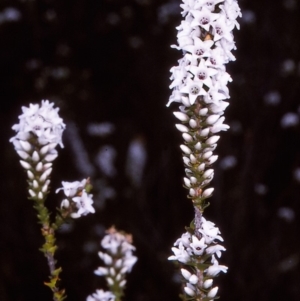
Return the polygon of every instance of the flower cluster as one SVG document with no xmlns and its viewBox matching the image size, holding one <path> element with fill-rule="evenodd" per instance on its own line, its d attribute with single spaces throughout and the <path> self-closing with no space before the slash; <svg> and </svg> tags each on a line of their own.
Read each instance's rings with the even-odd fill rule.
<svg viewBox="0 0 300 301">
<path fill-rule="evenodd" d="M 185 19 L 178 28 L 178 46 L 173 46 L 183 51 L 184 55 L 179 61 L 179 65 L 171 68 L 172 76 L 172 83 L 170 87 L 173 91 L 168 104 L 175 102 L 181 103 L 180 111 L 173 114 L 183 123 L 175 126 L 181 132 L 185 143 L 180 146 L 183 153 L 183 159 L 187 168 L 186 172 L 187 176 L 184 180 L 186 186 L 189 190 L 189 194 L 195 203 L 200 203 L 212 194 L 213 188 L 202 190 L 213 179 L 214 171 L 209 166 L 219 158 L 213 152 L 220 137 L 215 134 L 223 130 L 227 130 L 229 126 L 223 123 L 225 118 L 222 116 L 228 104 L 225 99 L 229 98 L 227 84 L 231 79 L 224 66 L 229 61 L 235 59 L 230 50 L 236 49 L 232 33 L 233 28 L 238 26 L 236 18 L 241 15 L 239 7 L 236 0 L 215 0 L 211 1 L 197 0 L 183 0 L 182 8 Z"/>
<path fill-rule="evenodd" d="M 122 297 L 126 282 L 126 274 L 131 272 L 133 265 L 137 262 L 137 257 L 132 254 L 135 248 L 132 244 L 132 239 L 131 235 L 126 234 L 119 232 L 113 227 L 107 231 L 107 235 L 101 240 L 101 245 L 106 252 L 98 252 L 99 256 L 104 263 L 105 267 L 100 267 L 95 271 L 95 275 L 104 276 L 107 282 L 109 288 L 112 292 L 105 292 L 106 294 L 113 293 L 117 301 Z M 96 299 L 91 299 L 90 295 L 86 301 L 106 301 L 105 297 Z"/>
<path fill-rule="evenodd" d="M 56 194 L 61 190 L 63 190 L 65 195 L 67 198 L 63 200 L 61 204 L 62 209 L 62 214 L 66 217 L 70 215 L 73 218 L 78 218 L 86 215 L 90 213 L 94 213 L 96 211 L 92 205 L 93 204 L 92 195 L 87 193 L 86 189 L 89 185 L 89 179 L 83 179 L 82 181 L 66 182 L 62 182 L 63 187 L 56 190 Z"/>
<path fill-rule="evenodd" d="M 185 284 L 184 290 L 186 294 L 192 297 L 207 297 L 208 299 L 212 299 L 216 296 L 218 288 L 217 287 L 211 288 L 213 283 L 213 278 L 221 272 L 227 273 L 227 267 L 218 264 L 216 257 L 221 258 L 221 251 L 225 251 L 225 248 L 216 241 L 223 241 L 223 239 L 220 235 L 219 229 L 211 222 L 202 217 L 201 227 L 198 231 L 198 233 L 185 232 L 175 243 L 172 249 L 174 255 L 169 257 L 169 260 L 176 260 L 189 267 L 190 271 L 186 269 L 181 269 L 181 271 Z"/>
<path fill-rule="evenodd" d="M 62 134 L 65 128 L 63 121 L 58 114 L 59 109 L 52 107 L 55 105 L 47 100 L 42 100 L 41 105 L 37 104 L 30 104 L 29 108 L 27 107 L 22 107 L 23 114 L 19 116 L 19 123 L 14 125 L 12 129 L 18 133 L 10 139 L 13 144 L 16 151 L 21 158 L 20 162 L 22 166 L 27 172 L 30 186 L 29 193 L 31 197 L 42 200 L 48 191 L 48 187 L 50 182 L 49 177 L 52 171 L 52 162 L 57 156 L 57 150 L 55 149 L 58 144 L 63 148 L 62 139 Z"/>
<path fill-rule="evenodd" d="M 195 218 L 191 227 L 175 244 L 172 249 L 175 254 L 168 259 L 177 261 L 189 267 L 182 270 L 185 286 L 184 290 L 189 300 L 215 300 L 218 288 L 212 288 L 212 278 L 221 271 L 226 272 L 228 267 L 219 265 L 215 257 L 220 257 L 225 248 L 215 241 L 222 241 L 218 228 L 212 223 L 205 220 L 202 215 L 204 210 L 208 205 L 206 199 L 212 195 L 214 188 L 207 188 L 213 178 L 214 172 L 211 166 L 219 157 L 213 153 L 220 137 L 216 134 L 229 128 L 224 122 L 224 111 L 228 105 L 229 92 L 227 85 L 232 79 L 226 71 L 225 64 L 235 59 L 231 51 L 235 49 L 235 45 L 232 30 L 240 27 L 236 20 L 242 14 L 236 0 L 184 0 L 181 6 L 184 19 L 178 27 L 177 39 L 178 45 L 171 46 L 184 52 L 176 67 L 171 68 L 171 84 L 172 94 L 167 105 L 176 102 L 180 103 L 179 111 L 174 113 L 175 117 L 180 120 L 181 124 L 176 124 L 176 128 L 181 132 L 185 143 L 180 146 L 182 150 L 186 176 L 184 180 L 185 187 L 189 192 L 188 198 L 192 200 L 195 211 Z"/>
</svg>

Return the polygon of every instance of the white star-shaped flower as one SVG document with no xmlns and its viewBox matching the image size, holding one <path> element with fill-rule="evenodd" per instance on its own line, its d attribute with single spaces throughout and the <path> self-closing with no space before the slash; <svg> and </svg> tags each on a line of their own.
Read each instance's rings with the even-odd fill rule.
<svg viewBox="0 0 300 301">
<path fill-rule="evenodd" d="M 78 210 L 76 213 L 71 213 L 71 217 L 76 218 L 87 215 L 89 213 L 95 213 L 95 210 L 93 206 L 92 205 L 93 203 L 92 196 L 91 194 L 87 194 L 85 190 L 83 190 L 81 196 L 73 197 L 72 199 L 76 204 L 76 206 Z"/>
<path fill-rule="evenodd" d="M 214 23 L 220 16 L 220 14 L 214 13 L 213 13 L 206 8 L 203 8 L 201 11 L 197 10 L 192 10 L 191 13 L 194 17 L 194 19 L 191 23 L 191 27 L 192 25 L 194 27 L 199 26 L 203 28 L 208 32 L 210 28 L 211 25 L 212 27 Z"/>
<path fill-rule="evenodd" d="M 205 249 L 208 246 L 205 243 L 205 239 L 203 236 L 200 240 L 195 236 L 193 234 L 192 239 L 192 243 L 190 245 L 194 254 L 199 256 L 203 254 Z"/>
<path fill-rule="evenodd" d="M 207 86 L 209 89 L 212 85 L 212 77 L 218 73 L 218 71 L 213 68 L 207 67 L 205 64 L 205 60 L 202 59 L 200 62 L 201 63 L 197 66 L 190 66 L 188 70 L 194 75 L 194 82 L 198 84 L 199 82 L 203 87 L 203 84 Z"/>
<path fill-rule="evenodd" d="M 197 65 L 198 58 L 199 59 L 205 57 L 209 57 L 211 48 L 214 43 L 212 40 L 209 40 L 203 41 L 197 37 L 194 37 L 194 44 L 192 45 L 187 45 L 181 48 L 189 53 L 185 54 L 186 58 L 193 64 L 191 65 Z"/>
<path fill-rule="evenodd" d="M 203 88 L 203 83 L 199 81 L 200 82 L 195 82 L 195 81 L 189 78 L 188 78 L 186 82 L 184 87 L 180 89 L 180 92 L 183 93 L 188 94 L 188 95 L 191 105 L 194 104 L 198 96 L 202 96 L 207 94 L 207 93 Z"/>
</svg>

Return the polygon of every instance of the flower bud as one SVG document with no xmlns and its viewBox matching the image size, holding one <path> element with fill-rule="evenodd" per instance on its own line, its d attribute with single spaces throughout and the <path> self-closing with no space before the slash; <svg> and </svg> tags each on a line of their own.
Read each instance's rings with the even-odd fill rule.
<svg viewBox="0 0 300 301">
<path fill-rule="evenodd" d="M 211 289 L 207 295 L 208 298 L 214 298 L 216 295 L 218 291 L 218 287 L 213 287 L 215 288 Z"/>
<path fill-rule="evenodd" d="M 27 175 L 30 180 L 33 180 L 34 178 L 34 174 L 29 170 L 27 170 Z"/>
<path fill-rule="evenodd" d="M 197 158 L 192 154 L 190 154 L 190 160 L 192 164 L 193 162 L 193 164 L 197 162 Z"/>
<path fill-rule="evenodd" d="M 32 148 L 31 144 L 29 142 L 21 140 L 19 140 L 19 142 L 21 146 L 25 152 L 30 152 L 30 151 Z"/>
<path fill-rule="evenodd" d="M 21 160 L 20 161 L 20 162 L 23 168 L 26 169 L 30 169 L 31 167 L 31 166 L 28 162 Z"/>
<path fill-rule="evenodd" d="M 28 191 L 31 197 L 35 197 L 36 195 L 36 194 L 33 190 L 29 189 Z"/>
<path fill-rule="evenodd" d="M 39 172 L 42 171 L 43 167 L 43 166 L 42 162 L 40 162 L 36 165 L 35 169 L 37 169 L 35 170 Z"/>
<path fill-rule="evenodd" d="M 209 152 L 205 152 L 202 157 L 204 160 L 205 160 L 211 157 L 213 153 L 211 152 L 213 151 L 207 151 Z"/>
<path fill-rule="evenodd" d="M 18 155 L 24 160 L 28 159 L 29 155 L 27 152 L 20 150 L 16 152 L 18 153 Z"/>
<path fill-rule="evenodd" d="M 207 197 L 211 196 L 214 190 L 214 188 L 207 188 L 209 189 L 205 189 L 202 194 L 202 197 L 208 198 Z"/>
<path fill-rule="evenodd" d="M 196 195 L 196 192 L 192 187 L 189 191 L 190 196 L 192 196 L 192 197 Z"/>
<path fill-rule="evenodd" d="M 37 189 L 39 186 L 37 181 L 35 180 L 34 179 L 32 183 L 33 187 L 33 188 Z"/>
<path fill-rule="evenodd" d="M 195 285 L 196 283 L 197 285 L 198 280 L 199 280 L 197 276 L 196 275 L 192 275 L 189 280 L 190 283 Z"/>
<path fill-rule="evenodd" d="M 197 142 L 195 146 L 196 151 L 197 150 L 201 150 L 201 143 L 199 142 Z"/>
<path fill-rule="evenodd" d="M 208 108 L 204 108 L 199 110 L 199 115 L 202 116 L 206 116 L 206 115 L 208 112 Z"/>
<path fill-rule="evenodd" d="M 192 128 L 196 128 L 197 127 L 197 123 L 194 119 L 190 119 L 189 124 L 191 127 Z"/>
<path fill-rule="evenodd" d="M 189 165 L 190 161 L 190 159 L 189 158 L 184 156 L 183 159 L 185 165 Z"/>
<path fill-rule="evenodd" d="M 185 288 L 184 286 L 184 290 L 186 294 L 190 296 L 194 296 L 195 294 L 195 293 L 191 288 L 186 286 Z"/>
<path fill-rule="evenodd" d="M 186 125 L 179 124 L 174 125 L 176 126 L 176 127 L 179 131 L 184 133 L 189 131 L 188 127 L 184 126 Z"/>
<path fill-rule="evenodd" d="M 213 145 L 214 144 L 219 140 L 220 136 L 215 136 L 217 135 L 213 136 L 207 139 L 205 143 L 209 145 Z"/>
<path fill-rule="evenodd" d="M 217 155 L 213 155 L 215 156 L 210 156 L 212 157 L 208 158 L 208 160 L 207 160 L 209 165 L 213 164 L 216 160 L 217 162 L 218 156 Z"/>
<path fill-rule="evenodd" d="M 204 172 L 203 177 L 205 178 L 209 178 L 213 175 L 214 171 L 213 169 L 208 169 L 208 170 Z"/>
<path fill-rule="evenodd" d="M 201 130 L 199 134 L 200 134 L 201 137 L 205 137 L 209 134 L 210 130 L 209 128 L 204 128 L 206 129 Z"/>
<path fill-rule="evenodd" d="M 173 113 L 177 119 L 178 119 L 183 122 L 188 121 L 189 119 L 188 115 L 182 112 L 173 112 Z"/>
<path fill-rule="evenodd" d="M 191 154 L 191 150 L 185 145 L 180 145 L 181 150 L 186 154 L 188 155 Z"/>
<path fill-rule="evenodd" d="M 190 187 L 191 187 L 191 184 L 189 179 L 185 177 L 183 178 L 184 180 L 185 186 Z"/>
<path fill-rule="evenodd" d="M 213 280 L 212 279 L 208 279 L 204 281 L 203 286 L 205 289 L 206 289 L 212 286 L 213 282 Z"/>
<path fill-rule="evenodd" d="M 44 172 L 41 176 L 40 179 L 41 182 L 44 182 L 48 177 L 51 173 L 52 172 L 52 168 L 50 168 L 45 171 Z"/>
<path fill-rule="evenodd" d="M 220 115 L 211 115 L 206 119 L 206 123 L 210 125 L 211 125 L 217 122 L 217 121 L 220 117 Z"/>
<path fill-rule="evenodd" d="M 38 162 L 40 159 L 40 157 L 38 153 L 36 152 L 38 151 L 34 151 L 32 155 L 32 159 L 34 162 Z"/>
<path fill-rule="evenodd" d="M 201 163 L 198 167 L 198 169 L 197 167 L 198 171 L 203 171 L 205 168 L 205 163 Z"/>
<path fill-rule="evenodd" d="M 197 178 L 193 177 L 190 178 L 191 183 L 193 183 L 193 184 L 197 183 Z"/>
<path fill-rule="evenodd" d="M 186 280 L 190 280 L 189 279 L 192 275 L 189 271 L 185 269 L 181 269 L 181 272 L 183 276 Z"/>
<path fill-rule="evenodd" d="M 182 134 L 183 139 L 187 142 L 192 142 L 193 140 L 192 136 L 185 132 L 185 133 Z"/>
</svg>

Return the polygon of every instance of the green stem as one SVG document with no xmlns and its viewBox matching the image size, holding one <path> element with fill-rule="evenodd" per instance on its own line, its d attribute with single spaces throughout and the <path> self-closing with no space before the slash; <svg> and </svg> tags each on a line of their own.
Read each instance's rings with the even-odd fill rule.
<svg viewBox="0 0 300 301">
<path fill-rule="evenodd" d="M 54 257 L 55 253 L 57 249 L 55 234 L 56 229 L 55 224 L 51 225 L 50 220 L 50 216 L 49 212 L 47 208 L 44 204 L 46 196 L 41 200 L 37 198 L 32 198 L 35 203 L 34 208 L 36 209 L 39 222 L 42 226 L 41 228 L 41 232 L 43 236 L 45 241 L 41 249 L 40 249 L 44 254 L 47 259 L 48 266 L 50 271 L 49 282 L 45 282 L 43 283 L 52 290 L 53 294 L 53 301 L 63 301 L 66 297 L 65 290 L 59 288 L 59 279 L 60 281 L 59 275 L 62 271 L 61 267 L 57 268 L 56 265 L 56 261 Z"/>
</svg>

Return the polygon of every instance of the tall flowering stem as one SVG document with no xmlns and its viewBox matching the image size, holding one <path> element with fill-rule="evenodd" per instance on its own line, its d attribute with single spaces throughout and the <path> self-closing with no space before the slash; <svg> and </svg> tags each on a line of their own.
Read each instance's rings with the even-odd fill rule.
<svg viewBox="0 0 300 301">
<path fill-rule="evenodd" d="M 56 244 L 55 231 L 61 223 L 61 218 L 56 218 L 55 222 L 51 221 L 49 212 L 44 203 L 49 192 L 50 176 L 52 169 L 52 163 L 58 155 L 56 148 L 57 145 L 63 146 L 61 140 L 65 125 L 58 114 L 58 108 L 53 108 L 54 104 L 44 99 L 41 104 L 32 104 L 28 107 L 22 107 L 23 114 L 19 116 L 19 123 L 14 125 L 12 129 L 16 131 L 16 135 L 10 139 L 14 146 L 16 151 L 21 158 L 20 162 L 22 167 L 26 170 L 29 187 L 28 186 L 29 197 L 34 203 L 34 208 L 36 209 L 39 222 L 41 225 L 41 232 L 45 240 L 41 250 L 47 259 L 50 272 L 50 281 L 45 284 L 53 291 L 53 301 L 62 301 L 65 297 L 64 289 L 60 289 L 58 285 L 61 268 L 56 268 L 55 252 L 57 248 Z"/>
<path fill-rule="evenodd" d="M 178 27 L 178 44 L 172 47 L 183 51 L 183 56 L 175 67 L 171 68 L 172 75 L 170 88 L 173 90 L 168 105 L 174 102 L 180 103 L 179 111 L 174 113 L 175 117 L 182 122 L 175 125 L 182 134 L 185 143 L 180 146 L 183 153 L 183 159 L 185 167 L 184 187 L 189 191 L 188 196 L 194 206 L 195 216 L 193 221 L 185 234 L 176 241 L 172 249 L 175 254 L 168 259 L 179 261 L 184 267 L 181 271 L 183 277 L 184 289 L 183 300 L 212 300 L 217 298 L 218 287 L 212 288 L 212 278 L 222 272 L 227 272 L 227 267 L 218 264 L 216 257 L 220 257 L 225 248 L 217 242 L 223 240 L 217 227 L 203 217 L 204 210 L 209 204 L 207 200 L 212 194 L 214 189 L 209 187 L 214 175 L 212 165 L 218 158 L 214 153 L 219 137 L 216 133 L 229 129 L 228 125 L 224 124 L 224 111 L 228 104 L 225 100 L 229 98 L 227 83 L 232 80 L 225 68 L 225 64 L 235 59 L 231 52 L 235 47 L 232 30 L 239 25 L 236 20 L 242 14 L 236 0 L 184 0 L 181 6 L 184 19 Z"/>
</svg>

